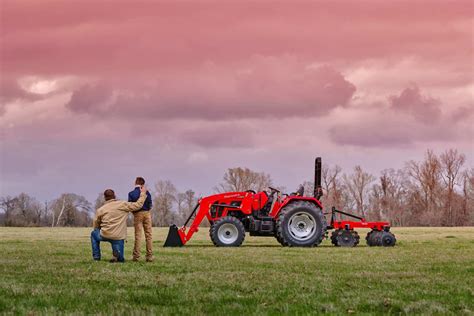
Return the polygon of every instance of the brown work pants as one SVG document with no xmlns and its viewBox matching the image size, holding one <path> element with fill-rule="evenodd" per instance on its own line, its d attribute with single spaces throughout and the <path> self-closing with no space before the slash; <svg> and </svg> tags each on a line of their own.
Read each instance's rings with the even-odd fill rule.
<svg viewBox="0 0 474 316">
<path fill-rule="evenodd" d="M 137 259 L 140 257 L 141 249 L 142 227 L 143 227 L 145 233 L 146 247 L 146 259 L 153 259 L 152 246 L 152 228 L 151 211 L 139 211 L 134 213 L 134 222 L 135 238 L 133 254 L 133 259 Z"/>
</svg>

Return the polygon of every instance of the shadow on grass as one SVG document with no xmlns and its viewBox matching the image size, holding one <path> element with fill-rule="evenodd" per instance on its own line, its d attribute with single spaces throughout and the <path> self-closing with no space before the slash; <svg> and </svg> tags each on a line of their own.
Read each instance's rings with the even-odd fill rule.
<svg viewBox="0 0 474 316">
<path fill-rule="evenodd" d="M 274 248 L 280 248 L 283 246 L 277 245 L 242 245 L 238 247 L 217 247 L 211 244 L 212 245 L 203 245 L 196 244 L 194 245 L 186 245 L 181 248 L 251 248 L 255 247 Z"/>
<path fill-rule="evenodd" d="M 244 244 L 238 247 L 217 247 L 211 244 L 210 245 L 206 244 L 188 244 L 190 245 L 185 245 L 181 247 L 165 247 L 161 246 L 161 248 L 183 248 L 181 249 L 190 248 L 298 248 L 302 249 L 305 248 L 305 247 L 284 247 L 280 245 L 276 244 Z M 311 249 L 318 248 L 337 248 L 332 245 L 320 245 L 316 247 L 306 247 L 306 248 Z"/>
</svg>

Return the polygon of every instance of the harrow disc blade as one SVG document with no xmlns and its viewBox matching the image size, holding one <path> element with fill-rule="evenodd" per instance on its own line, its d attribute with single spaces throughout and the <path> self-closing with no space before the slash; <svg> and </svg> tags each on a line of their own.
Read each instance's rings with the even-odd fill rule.
<svg viewBox="0 0 474 316">
<path fill-rule="evenodd" d="M 373 230 L 368 233 L 366 239 L 368 247 L 369 246 L 382 246 L 382 236 L 383 232 L 381 231 Z"/>
<path fill-rule="evenodd" d="M 178 227 L 174 224 L 170 226 L 168 235 L 164 245 L 164 247 L 179 247 L 183 246 L 183 243 L 178 232 Z"/>
<path fill-rule="evenodd" d="M 339 235 L 337 241 L 339 246 L 342 247 L 354 247 L 356 244 L 356 240 L 355 236 L 350 232 L 352 231 L 343 230 L 342 234 Z"/>
<path fill-rule="evenodd" d="M 360 238 L 357 232 L 352 230 L 339 229 L 335 231 L 334 231 L 331 237 L 332 242 L 335 246 L 342 247 L 356 247 L 359 242 L 359 238 Z"/>
<path fill-rule="evenodd" d="M 395 235 L 393 233 L 384 231 L 381 235 L 381 242 L 382 246 L 387 247 L 392 247 L 395 245 L 396 241 Z"/>
</svg>

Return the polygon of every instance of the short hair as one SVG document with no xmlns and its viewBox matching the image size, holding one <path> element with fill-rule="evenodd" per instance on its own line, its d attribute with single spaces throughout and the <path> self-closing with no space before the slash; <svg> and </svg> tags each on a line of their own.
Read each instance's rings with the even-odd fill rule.
<svg viewBox="0 0 474 316">
<path fill-rule="evenodd" d="M 144 185 L 145 183 L 145 181 L 143 177 L 137 177 L 135 181 L 135 184 L 138 185 Z"/>
<path fill-rule="evenodd" d="M 114 199 L 116 198 L 115 193 L 112 189 L 108 189 L 104 191 L 104 197 L 105 201 L 112 200 L 110 199 Z"/>
</svg>

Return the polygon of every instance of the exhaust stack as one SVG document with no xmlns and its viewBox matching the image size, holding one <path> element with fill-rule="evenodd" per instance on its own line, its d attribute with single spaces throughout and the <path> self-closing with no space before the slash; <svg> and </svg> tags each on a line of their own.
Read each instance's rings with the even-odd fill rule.
<svg viewBox="0 0 474 316">
<path fill-rule="evenodd" d="M 315 165 L 314 184 L 314 195 L 313 193 L 314 198 L 318 199 L 319 200 L 323 195 L 323 193 L 321 183 L 322 164 L 322 160 L 320 156 L 315 159 Z"/>
</svg>

